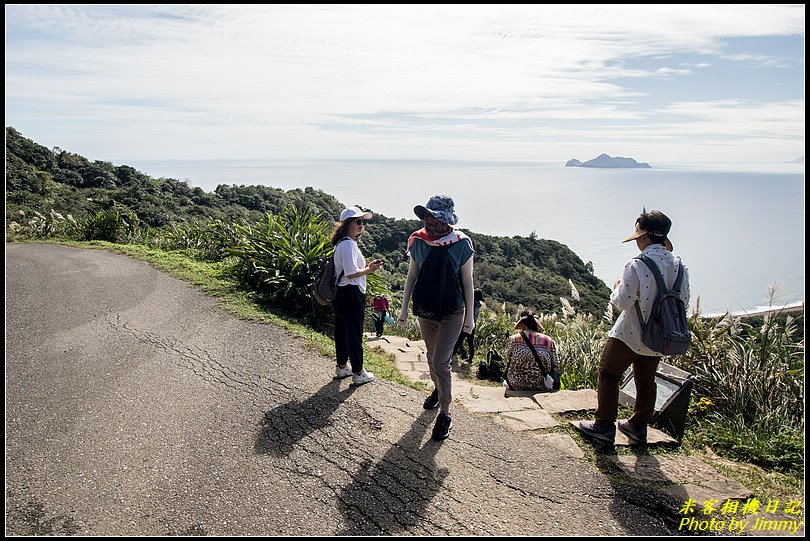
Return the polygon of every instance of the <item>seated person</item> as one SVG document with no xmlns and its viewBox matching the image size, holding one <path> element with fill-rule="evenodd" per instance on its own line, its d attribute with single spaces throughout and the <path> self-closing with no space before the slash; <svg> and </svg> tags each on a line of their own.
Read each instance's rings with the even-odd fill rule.
<svg viewBox="0 0 810 541">
<path fill-rule="evenodd" d="M 553 390 L 554 382 L 551 373 L 558 370 L 558 365 L 555 342 L 548 336 L 541 333 L 541 329 L 532 311 L 524 309 L 514 327 L 519 332 L 511 337 L 507 350 L 507 371 L 505 385 L 512 390 L 529 390 L 548 391 Z M 545 377 L 531 349 L 527 344 L 521 332 L 530 340 L 546 373 Z"/>
</svg>

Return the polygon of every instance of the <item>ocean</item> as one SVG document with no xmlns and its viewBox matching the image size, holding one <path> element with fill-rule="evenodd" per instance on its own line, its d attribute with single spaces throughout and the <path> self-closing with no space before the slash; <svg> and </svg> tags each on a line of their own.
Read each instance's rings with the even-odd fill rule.
<svg viewBox="0 0 810 541">
<path fill-rule="evenodd" d="M 218 184 L 261 184 L 284 189 L 312 187 L 330 194 L 346 205 L 358 205 L 392 218 L 414 218 L 413 206 L 425 203 L 434 194 L 447 194 L 454 198 L 460 227 L 482 234 L 505 236 L 534 234 L 566 244 L 585 262 L 591 262 L 597 276 L 611 286 L 628 260 L 638 254 L 634 243 L 620 242 L 633 231 L 634 223 L 643 208 L 661 210 L 672 219 L 671 242 L 689 270 L 692 293 L 690 306 L 705 315 L 730 311 L 741 314 L 769 306 L 769 289 L 776 286 L 773 306 L 804 302 L 804 164 L 667 166 L 648 169 L 599 169 L 566 167 L 554 162 L 465 162 L 373 160 L 304 160 L 300 161 L 220 160 L 121 160 L 152 177 L 171 177 L 212 192 Z"/>
</svg>

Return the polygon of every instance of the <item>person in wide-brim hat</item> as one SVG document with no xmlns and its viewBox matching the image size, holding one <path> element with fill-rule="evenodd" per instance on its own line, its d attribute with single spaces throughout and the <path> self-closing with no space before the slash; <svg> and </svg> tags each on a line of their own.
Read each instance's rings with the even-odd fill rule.
<svg viewBox="0 0 810 541">
<path fill-rule="evenodd" d="M 655 276 L 641 258 L 653 263 L 659 270 L 665 287 L 673 289 L 680 279 L 678 293 L 685 306 L 689 306 L 690 290 L 688 269 L 672 251 L 672 244 L 668 238 L 672 222 L 663 212 L 657 210 L 645 211 L 635 221 L 635 231 L 622 242 L 635 241 L 641 253 L 626 263 L 622 275 L 615 282 L 610 299 L 612 304 L 622 311 L 609 333 L 602 351 L 597 371 L 597 407 L 594 421 L 581 421 L 578 428 L 600 446 L 614 445 L 617 427 L 633 445 L 647 445 L 648 425 L 655 414 L 657 390 L 656 370 L 664 353 L 652 350 L 642 339 L 642 326 L 649 322 L 659 289 Z M 632 417 L 618 422 L 619 387 L 625 371 L 633 366 L 633 376 L 636 392 Z"/>
<path fill-rule="evenodd" d="M 455 213 L 453 199 L 445 195 L 433 195 L 426 204 L 414 206 L 414 212 L 424 223 L 424 227 L 412 233 L 408 239 L 406 252 L 410 258 L 409 268 L 404 287 L 401 311 L 397 321 L 402 325 L 408 320 L 408 304 L 413 298 L 414 310 L 427 351 L 428 368 L 435 388 L 422 404 L 425 409 L 439 408 L 431 438 L 439 441 L 447 438 L 452 427 L 450 408 L 452 400 L 452 376 L 451 361 L 456 342 L 462 332 L 470 334 L 474 330 L 473 243 L 467 235 L 453 227 L 459 220 Z M 458 277 L 458 283 L 436 281 L 436 275 Z M 431 277 L 420 281 L 420 275 Z"/>
<path fill-rule="evenodd" d="M 663 244 L 669 252 L 673 252 L 673 245 L 667 237 L 671 227 L 671 220 L 661 212 L 657 210 L 653 210 L 648 213 L 644 212 L 637 219 L 635 225 L 635 231 L 622 242 L 627 242 L 641 238 L 647 235 L 656 243 Z"/>
<path fill-rule="evenodd" d="M 423 220 L 425 219 L 425 214 L 428 213 L 436 219 L 446 225 L 455 225 L 458 221 L 458 217 L 454 212 L 454 203 L 453 199 L 447 196 L 439 195 L 435 195 L 428 201 L 426 205 L 418 205 L 413 209 L 416 216 Z"/>
</svg>

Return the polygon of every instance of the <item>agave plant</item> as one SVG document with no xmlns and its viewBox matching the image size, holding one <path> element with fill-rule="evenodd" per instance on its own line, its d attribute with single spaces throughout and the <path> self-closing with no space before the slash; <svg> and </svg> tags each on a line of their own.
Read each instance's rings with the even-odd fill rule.
<svg viewBox="0 0 810 541">
<path fill-rule="evenodd" d="M 221 260 L 228 256 L 232 247 L 236 246 L 241 242 L 244 228 L 235 223 L 217 220 L 207 225 L 207 241 L 203 248 L 203 257 L 214 260 Z"/>
<path fill-rule="evenodd" d="M 310 307 L 310 291 L 322 260 L 334 253 L 329 235 L 331 227 L 313 211 L 289 206 L 276 216 L 268 214 L 265 223 L 257 227 L 237 227 L 239 241 L 229 253 L 239 258 L 244 279 L 251 285 L 267 295 L 273 302 L 299 313 Z"/>
<path fill-rule="evenodd" d="M 81 240 L 102 240 L 116 243 L 126 243 L 139 236 L 140 222 L 136 214 L 130 211 L 123 211 L 116 209 L 110 209 L 87 215 L 78 222 L 78 235 Z"/>
<path fill-rule="evenodd" d="M 200 258 L 210 260 L 221 260 L 228 256 L 232 248 L 241 242 L 244 231 L 250 231 L 236 223 L 217 221 L 204 223 L 190 222 L 177 224 L 173 222 L 169 229 L 164 231 L 161 236 L 161 247 L 167 249 L 192 250 Z"/>
</svg>

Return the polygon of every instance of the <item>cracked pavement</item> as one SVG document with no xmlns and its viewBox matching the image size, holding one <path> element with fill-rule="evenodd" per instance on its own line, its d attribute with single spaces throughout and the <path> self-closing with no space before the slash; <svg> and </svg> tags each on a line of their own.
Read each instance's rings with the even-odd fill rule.
<svg viewBox="0 0 810 541">
<path fill-rule="evenodd" d="M 591 465 L 566 456 L 535 438 L 525 437 L 482 416 L 454 409 L 453 431 L 444 443 L 429 440 L 435 412 L 422 410 L 422 393 L 400 385 L 382 381 L 351 388 L 348 380 L 332 380 L 334 361 L 310 350 L 288 332 L 273 325 L 240 320 L 218 307 L 218 301 L 142 262 L 108 252 L 54 245 L 6 244 L 6 535 L 665 535 L 674 533 L 652 506 L 644 507 L 645 495 L 615 483 Z"/>
</svg>

